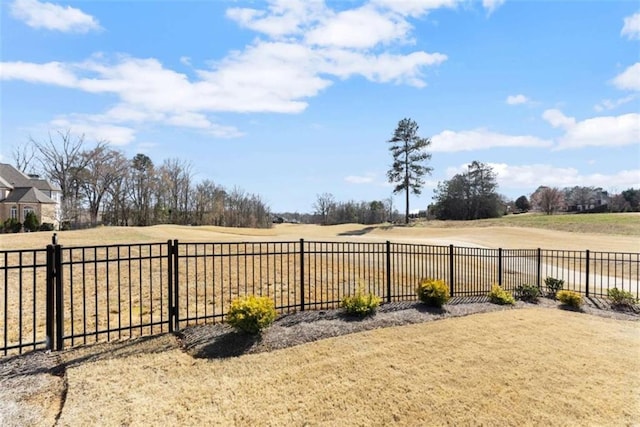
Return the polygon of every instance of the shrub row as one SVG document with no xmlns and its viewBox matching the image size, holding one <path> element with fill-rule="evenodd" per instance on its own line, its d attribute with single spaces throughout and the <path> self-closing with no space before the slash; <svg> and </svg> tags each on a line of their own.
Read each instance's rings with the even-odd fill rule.
<svg viewBox="0 0 640 427">
<path fill-rule="evenodd" d="M 271 324 L 275 319 L 277 314 L 272 300 L 267 297 L 248 296 L 244 298 L 239 298 L 233 301 L 227 318 L 229 324 L 242 332 L 254 334 L 260 332 Z M 416 292 L 420 301 L 428 306 L 440 308 L 450 300 L 449 288 L 443 280 L 429 279 L 423 279 L 417 287 Z M 381 298 L 372 293 L 364 293 L 361 286 L 354 295 L 343 298 L 340 305 L 348 314 L 363 317 L 374 314 L 381 302 Z M 567 306 L 578 309 L 583 305 L 583 297 L 578 292 L 562 289 L 564 281 L 548 277 L 545 281 L 548 294 Z M 608 296 L 614 308 L 625 307 L 631 307 L 639 301 L 630 292 L 614 288 L 608 290 Z M 494 283 L 488 297 L 492 303 L 503 305 L 510 305 L 515 303 L 514 295 Z M 534 285 L 522 284 L 516 288 L 515 295 L 519 300 L 536 303 L 540 296 L 540 290 Z M 551 294 L 552 289 L 556 289 L 555 293 Z"/>
</svg>

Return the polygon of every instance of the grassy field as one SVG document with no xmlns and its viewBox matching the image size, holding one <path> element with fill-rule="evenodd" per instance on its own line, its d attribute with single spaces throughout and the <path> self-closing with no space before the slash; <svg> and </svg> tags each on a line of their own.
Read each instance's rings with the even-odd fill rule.
<svg viewBox="0 0 640 427">
<path fill-rule="evenodd" d="M 219 361 L 195 360 L 179 350 L 170 334 L 147 340 L 143 344 L 124 344 L 125 351 L 118 352 L 112 344 L 102 344 L 64 353 L 70 364 L 67 371 L 68 393 L 59 425 L 147 425 L 151 424 L 282 425 L 378 425 L 508 424 L 515 425 L 620 425 L 640 423 L 640 330 L 637 322 L 611 320 L 557 310 L 527 308 L 420 325 L 378 330 L 324 341 L 267 354 L 251 355 Z M 640 252 L 638 235 L 602 234 L 595 223 L 573 232 L 502 223 L 516 216 L 485 223 L 432 223 L 406 227 L 346 225 L 324 227 L 307 225 L 283 224 L 267 230 L 164 226 L 137 228 L 106 227 L 58 233 L 60 244 L 71 246 L 156 242 L 178 239 L 183 242 L 273 242 L 305 240 L 356 242 L 399 242 L 496 248 L 536 248 Z M 143 278 L 120 295 L 111 286 L 111 319 L 129 315 L 126 307 L 117 307 L 133 291 L 133 315 L 145 320 L 158 310 L 157 294 L 151 295 L 146 278 L 157 284 L 155 261 L 139 264 Z M 41 248 L 50 242 L 51 233 L 25 233 L 18 235 L 0 235 L 1 249 Z M 87 283 L 88 319 L 94 315 L 92 294 L 103 294 L 103 282 L 91 278 Z M 221 280 L 237 281 L 237 271 L 216 268 Z M 53 406 L 50 394 L 38 390 L 29 402 L 44 401 Z M 23 274 L 27 282 L 44 274 L 43 268 Z M 84 297 L 85 290 L 76 285 L 73 293 L 76 303 Z M 30 306 L 30 285 L 22 295 L 24 309 Z M 623 221 L 637 221 L 640 217 L 628 214 Z M 272 285 L 279 286 L 279 276 L 273 276 Z M 29 332 L 32 318 L 22 326 Z M 84 317 L 77 313 L 74 322 L 82 322 Z M 152 309 L 141 301 L 155 301 Z M 52 425 L 45 418 L 39 425 Z M 20 306 L 12 307 L 12 317 Z M 299 274 L 292 265 L 291 275 Z"/>
<path fill-rule="evenodd" d="M 640 213 L 622 214 L 554 215 L 527 214 L 511 215 L 496 219 L 473 221 L 434 221 L 420 222 L 408 227 L 403 226 L 347 224 L 332 226 L 293 224 L 279 224 L 270 229 L 231 228 L 209 226 L 193 227 L 187 226 L 165 225 L 146 227 L 99 227 L 94 229 L 57 232 L 59 243 L 66 246 L 77 246 L 99 244 L 162 242 L 172 239 L 188 242 L 269 241 L 296 241 L 301 238 L 313 240 L 351 241 L 355 239 L 373 241 L 414 242 L 437 245 L 453 244 L 458 246 L 475 245 L 492 248 L 534 248 L 582 250 L 621 251 L 640 252 Z M 51 242 L 52 232 L 37 232 L 39 233 L 0 234 L 0 250 L 42 248 Z"/>
<path fill-rule="evenodd" d="M 203 259 L 191 258 L 181 271 L 181 305 L 186 311 L 180 315 L 222 314 L 232 299 L 242 291 L 272 295 L 284 305 L 295 304 L 300 299 L 297 282 L 300 270 L 296 256 L 274 256 L 274 243 L 253 247 L 258 242 L 273 242 L 305 240 L 353 242 L 347 245 L 389 241 L 438 245 L 475 246 L 493 248 L 533 248 L 640 252 L 640 240 L 635 236 L 608 235 L 559 231 L 526 227 L 467 226 L 463 223 L 455 223 L 456 228 L 430 223 L 411 227 L 367 226 L 352 224 L 325 227 L 312 225 L 281 224 L 271 229 L 238 229 L 218 227 L 191 227 L 166 225 L 150 227 L 99 227 L 95 229 L 58 232 L 59 241 L 64 247 L 153 242 L 165 242 L 170 239 L 178 239 L 182 242 L 248 242 L 248 247 L 233 249 L 264 252 L 266 247 L 272 255 L 259 257 L 235 257 L 239 262 L 221 264 L 231 258 Z M 167 308 L 163 259 L 156 258 L 162 248 L 141 246 L 93 250 L 74 250 L 72 259 L 89 261 L 65 269 L 66 284 L 65 297 L 65 330 L 72 334 L 130 325 L 143 325 L 166 318 Z M 0 277 L 0 292 L 8 294 L 6 339 L 11 343 L 19 342 L 21 332 L 24 339 L 42 340 L 44 328 L 44 253 L 39 253 L 36 262 L 42 267 L 9 270 Z M 362 283 L 373 287 L 368 290 L 382 295 L 384 283 L 384 258 L 361 259 L 356 256 L 318 256 L 306 268 L 307 283 L 316 282 L 322 285 L 307 286 L 307 301 L 335 301 L 348 290 Z M 446 260 L 440 256 L 425 257 L 417 253 L 410 265 L 421 265 L 423 259 L 429 259 L 419 270 L 400 273 L 392 279 L 410 290 L 421 277 L 441 277 L 446 274 Z M 0 235 L 1 249 L 42 248 L 51 240 L 51 233 L 22 233 L 17 235 Z M 468 264 L 462 271 L 473 273 L 472 281 L 488 286 L 497 279 L 489 274 L 496 268 L 492 259 L 478 260 L 460 258 L 459 262 Z M 33 256 L 30 252 L 0 259 L 0 263 L 29 265 Z M 456 273 L 456 285 L 458 289 L 465 286 L 465 275 Z M 345 277 L 344 262 L 349 263 L 351 272 L 365 272 Z M 139 334 L 149 334 L 152 328 L 140 328 Z M 0 328 L 0 343 L 5 341 L 5 330 Z M 635 215 L 622 215 L 618 218 L 637 219 Z M 122 257 L 134 260 L 120 262 L 112 261 Z M 138 256 L 156 259 L 135 261 Z M 617 270 L 629 275 L 628 268 Z M 566 266 L 577 270 L 585 266 Z M 34 303 L 38 313 L 34 319 Z M 507 259 L 504 268 L 510 269 Z M 20 290 L 16 283 L 24 283 Z M 585 218 L 591 215 L 571 216 Z"/>
<path fill-rule="evenodd" d="M 581 233 L 610 234 L 632 236 L 640 236 L 640 213 L 624 213 L 576 214 L 563 214 L 547 215 L 535 213 L 508 215 L 500 218 L 471 221 L 435 221 L 421 222 L 417 225 L 437 228 L 482 227 L 517 227 L 536 228 Z"/>
<path fill-rule="evenodd" d="M 637 322 L 613 320 L 560 310 L 539 308 L 502 311 L 408 326 L 375 330 L 326 340 L 278 351 L 218 360 L 193 359 L 163 338 L 109 352 L 106 346 L 89 353 L 82 349 L 66 353 L 68 392 L 58 425 L 337 425 L 634 425 L 640 422 L 640 333 Z"/>
</svg>

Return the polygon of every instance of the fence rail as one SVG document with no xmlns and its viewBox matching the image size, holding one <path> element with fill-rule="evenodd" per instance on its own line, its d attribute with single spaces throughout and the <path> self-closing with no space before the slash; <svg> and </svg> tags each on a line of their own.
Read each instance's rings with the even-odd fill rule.
<svg viewBox="0 0 640 427">
<path fill-rule="evenodd" d="M 565 281 L 564 288 L 574 290 L 588 297 L 603 298 L 612 287 L 631 292 L 637 299 L 640 294 L 640 253 L 602 252 L 534 249 L 495 249 L 382 242 L 334 242 L 304 241 L 220 243 L 183 243 L 173 239 L 166 242 L 74 247 L 58 245 L 54 234 L 54 241 L 44 249 L 0 251 L 0 350 L 4 355 L 45 348 L 57 350 L 91 342 L 126 338 L 174 331 L 191 325 L 223 321 L 234 298 L 251 294 L 270 296 L 280 313 L 303 310 L 336 308 L 345 296 L 352 295 L 359 289 L 376 294 L 387 302 L 415 299 L 415 285 L 424 277 L 445 279 L 453 296 L 485 296 L 495 282 L 510 292 L 523 283 L 535 285 L 544 291 L 544 278 L 551 276 Z"/>
</svg>

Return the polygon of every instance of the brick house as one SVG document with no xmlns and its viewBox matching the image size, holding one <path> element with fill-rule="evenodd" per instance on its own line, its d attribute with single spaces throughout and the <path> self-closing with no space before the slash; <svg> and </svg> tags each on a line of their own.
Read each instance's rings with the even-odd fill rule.
<svg viewBox="0 0 640 427">
<path fill-rule="evenodd" d="M 0 163 L 0 221 L 4 222 L 10 218 L 15 218 L 22 223 L 29 212 L 34 212 L 40 223 L 52 223 L 55 229 L 59 229 L 61 209 L 61 188 L 36 175 L 26 175 L 10 164 Z"/>
</svg>

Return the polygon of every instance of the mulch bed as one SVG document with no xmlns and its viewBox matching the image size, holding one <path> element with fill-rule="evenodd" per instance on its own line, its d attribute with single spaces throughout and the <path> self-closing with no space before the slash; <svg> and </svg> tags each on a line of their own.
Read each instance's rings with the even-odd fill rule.
<svg viewBox="0 0 640 427">
<path fill-rule="evenodd" d="M 276 350 L 337 336 L 380 328 L 427 322 L 452 317 L 538 306 L 553 309 L 566 309 L 554 300 L 543 298 L 536 305 L 518 301 L 512 306 L 502 306 L 489 303 L 486 297 L 456 297 L 442 309 L 429 308 L 417 302 L 394 302 L 381 305 L 374 315 L 363 318 L 348 316 L 340 309 L 306 311 L 282 315 L 260 335 L 250 335 L 237 332 L 227 324 L 214 324 L 188 327 L 176 333 L 177 339 L 169 334 L 98 344 L 56 352 L 34 351 L 18 356 L 0 358 L 0 424 L 8 426 L 35 425 L 54 425 L 66 394 L 66 367 L 96 360 L 120 357 L 143 352 L 159 352 L 180 347 L 193 357 L 218 359 Z M 592 315 L 630 321 L 640 321 L 640 308 L 636 306 L 625 311 L 614 310 L 607 301 L 588 299 L 580 311 Z"/>
<path fill-rule="evenodd" d="M 337 336 L 380 328 L 427 322 L 444 318 L 457 317 L 473 314 L 537 306 L 542 307 L 568 309 L 556 302 L 542 297 L 537 305 L 518 301 L 512 306 L 502 306 L 489 303 L 486 297 L 455 298 L 441 309 L 429 308 L 418 302 L 394 302 L 381 305 L 374 315 L 363 318 L 350 316 L 338 309 L 305 311 L 282 315 L 268 328 L 259 335 L 244 334 L 225 324 L 200 325 L 186 328 L 176 334 L 184 351 L 196 358 L 224 358 L 276 350 Z M 589 299 L 580 311 L 597 316 L 634 321 L 640 320 L 640 309 L 636 308 L 625 311 L 614 311 L 606 302 Z"/>
</svg>

